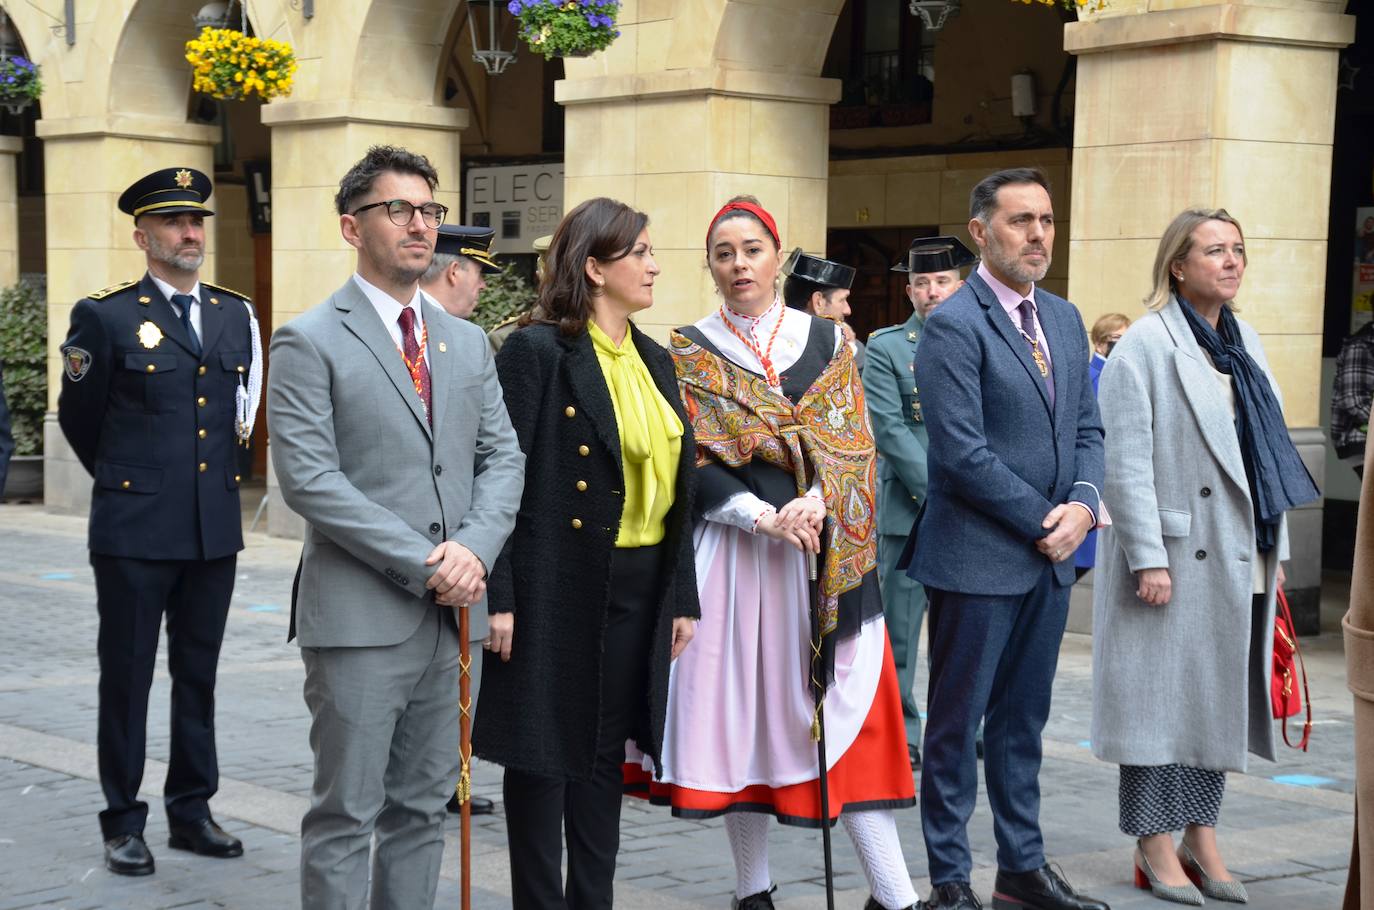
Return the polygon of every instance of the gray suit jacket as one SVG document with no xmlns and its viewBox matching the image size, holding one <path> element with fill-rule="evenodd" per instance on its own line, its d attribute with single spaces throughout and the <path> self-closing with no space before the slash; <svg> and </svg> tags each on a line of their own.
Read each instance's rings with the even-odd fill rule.
<svg viewBox="0 0 1374 910">
<path fill-rule="evenodd" d="M 447 538 L 469 548 L 490 570 L 512 528 L 522 493 L 524 458 L 509 420 L 489 344 L 481 330 L 424 302 L 434 417 L 432 429 L 393 338 L 358 285 L 351 278 L 327 300 L 278 329 L 271 340 L 267 405 L 273 463 L 285 502 L 308 522 L 296 603 L 299 644 L 306 647 L 390 645 L 407 639 L 436 604 L 424 584 L 434 569 L 423 563 L 434 547 Z M 472 617 L 484 616 L 486 609 L 473 605 Z"/>
<path fill-rule="evenodd" d="M 1276 745 L 1269 698 L 1276 574 L 1280 557 L 1287 557 L 1286 524 L 1281 524 L 1277 548 L 1260 556 L 1267 595 L 1260 610 L 1253 609 L 1255 530 L 1250 492 L 1235 427 L 1221 388 L 1176 301 L 1134 323 L 1107 360 L 1100 381 L 1100 403 L 1107 434 L 1104 500 L 1113 523 L 1099 533 L 1094 589 L 1093 752 L 1106 761 L 1137 765 L 1180 764 L 1216 770 L 1244 771 L 1247 751 L 1273 759 Z M 1136 572 L 1149 568 L 1168 568 L 1173 592 L 1168 605 L 1151 607 L 1138 600 Z M 1238 321 L 1247 352 L 1269 374 L 1260 338 L 1247 323 Z"/>
</svg>

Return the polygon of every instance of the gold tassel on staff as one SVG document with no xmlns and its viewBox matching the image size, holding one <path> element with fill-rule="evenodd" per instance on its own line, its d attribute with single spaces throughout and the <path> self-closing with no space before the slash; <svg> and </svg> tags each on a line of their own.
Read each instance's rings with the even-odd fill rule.
<svg viewBox="0 0 1374 910">
<path fill-rule="evenodd" d="M 471 910 L 471 855 L 470 842 L 471 820 L 471 788 L 470 765 L 472 752 L 471 737 L 471 658 L 469 636 L 469 607 L 465 604 L 458 608 L 460 656 L 459 697 L 460 717 L 460 774 L 455 793 L 460 805 L 460 830 L 461 910 Z"/>
</svg>

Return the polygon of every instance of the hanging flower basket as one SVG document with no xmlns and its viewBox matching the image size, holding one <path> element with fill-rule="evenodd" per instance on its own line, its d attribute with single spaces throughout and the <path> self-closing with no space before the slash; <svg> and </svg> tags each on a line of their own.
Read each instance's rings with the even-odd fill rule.
<svg viewBox="0 0 1374 910">
<path fill-rule="evenodd" d="M 42 85 L 39 67 L 26 58 L 15 56 L 0 59 L 0 105 L 11 114 L 20 114 L 40 97 L 42 92 Z"/>
<path fill-rule="evenodd" d="M 297 65 L 292 47 L 287 43 L 250 36 L 238 30 L 204 27 L 198 37 L 187 42 L 185 58 L 193 68 L 193 89 L 218 99 L 246 100 L 256 95 L 265 101 L 290 95 Z"/>
<path fill-rule="evenodd" d="M 608 47 L 621 32 L 615 27 L 615 19 L 620 7 L 619 0 L 516 0 L 510 0 L 507 9 L 518 19 L 520 36 L 532 50 L 546 58 L 587 56 Z"/>
</svg>

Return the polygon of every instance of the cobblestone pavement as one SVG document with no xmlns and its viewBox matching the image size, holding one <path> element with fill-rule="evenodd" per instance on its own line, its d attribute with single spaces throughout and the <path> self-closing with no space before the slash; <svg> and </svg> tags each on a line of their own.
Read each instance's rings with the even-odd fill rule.
<svg viewBox="0 0 1374 910">
<path fill-rule="evenodd" d="M 246 842 L 242 859 L 212 860 L 167 849 L 165 822 L 157 800 L 167 757 L 168 677 L 161 663 L 151 696 L 148 765 L 143 788 L 151 806 L 147 835 L 158 865 L 154 877 L 123 879 L 104 871 L 96 813 L 104 806 L 96 775 L 96 616 L 82 520 L 48 515 L 36 506 L 0 505 L 0 799 L 0 910 L 215 908 L 254 910 L 297 906 L 298 827 L 312 777 L 297 649 L 285 643 L 289 590 L 299 545 L 254 534 L 243 554 L 219 671 L 217 724 L 222 786 L 212 805 L 218 819 Z M 1223 814 L 1223 847 L 1251 893 L 1253 908 L 1337 908 L 1344 885 L 1352 820 L 1353 732 L 1338 633 L 1304 641 L 1318 720 L 1310 753 L 1285 752 L 1277 764 L 1254 760 L 1249 774 L 1229 776 Z M 1093 760 L 1087 745 L 1090 704 L 1090 641 L 1070 634 L 1063 647 L 1042 777 L 1044 829 L 1050 854 L 1070 880 L 1109 901 L 1115 910 L 1164 906 L 1129 886 L 1131 844 L 1116 828 L 1116 769 Z M 675 820 L 667 812 L 630 799 L 625 805 L 616 904 L 626 908 L 728 907 L 734 874 L 721 824 Z M 474 791 L 498 799 L 497 814 L 473 820 L 474 906 L 507 907 L 509 890 L 498 768 L 477 763 Z M 801 909 L 825 906 L 818 834 L 775 826 L 770 849 L 779 907 Z M 852 849 L 839 828 L 835 840 L 837 907 L 858 909 L 868 893 Z M 986 802 L 981 798 L 971 828 L 976 888 L 987 897 L 995 869 L 995 849 Z M 917 811 L 898 814 L 906 859 L 920 894 L 929 890 Z M 438 906 L 458 907 L 457 821 L 450 821 Z M 1327 603 L 1328 615 L 1340 610 L 1337 596 Z"/>
</svg>

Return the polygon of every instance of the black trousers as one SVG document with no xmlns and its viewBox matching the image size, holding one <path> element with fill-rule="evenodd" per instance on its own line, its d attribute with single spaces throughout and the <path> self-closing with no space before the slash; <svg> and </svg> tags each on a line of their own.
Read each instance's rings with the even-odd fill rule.
<svg viewBox="0 0 1374 910">
<path fill-rule="evenodd" d="M 98 648 L 100 673 L 97 745 L 100 777 L 108 808 L 99 814 L 104 838 L 143 831 L 149 806 L 137 798 L 144 771 L 148 702 L 163 614 L 166 618 L 170 674 L 172 678 L 169 767 L 163 790 L 169 822 L 194 823 L 209 816 L 208 801 L 218 788 L 218 772 L 214 733 L 214 691 L 218 658 L 235 577 L 236 555 L 212 560 L 144 560 L 92 554 L 91 561 L 95 575 L 100 622 Z"/>
<path fill-rule="evenodd" d="M 599 733 L 591 779 L 571 780 L 506 769 L 504 787 L 514 910 L 588 910 L 612 907 L 622 794 L 622 771 L 626 742 L 645 703 L 650 652 L 660 597 L 662 546 L 615 549 L 603 646 Z M 566 890 L 561 874 L 564 835 L 567 843 L 568 863 Z"/>
</svg>

